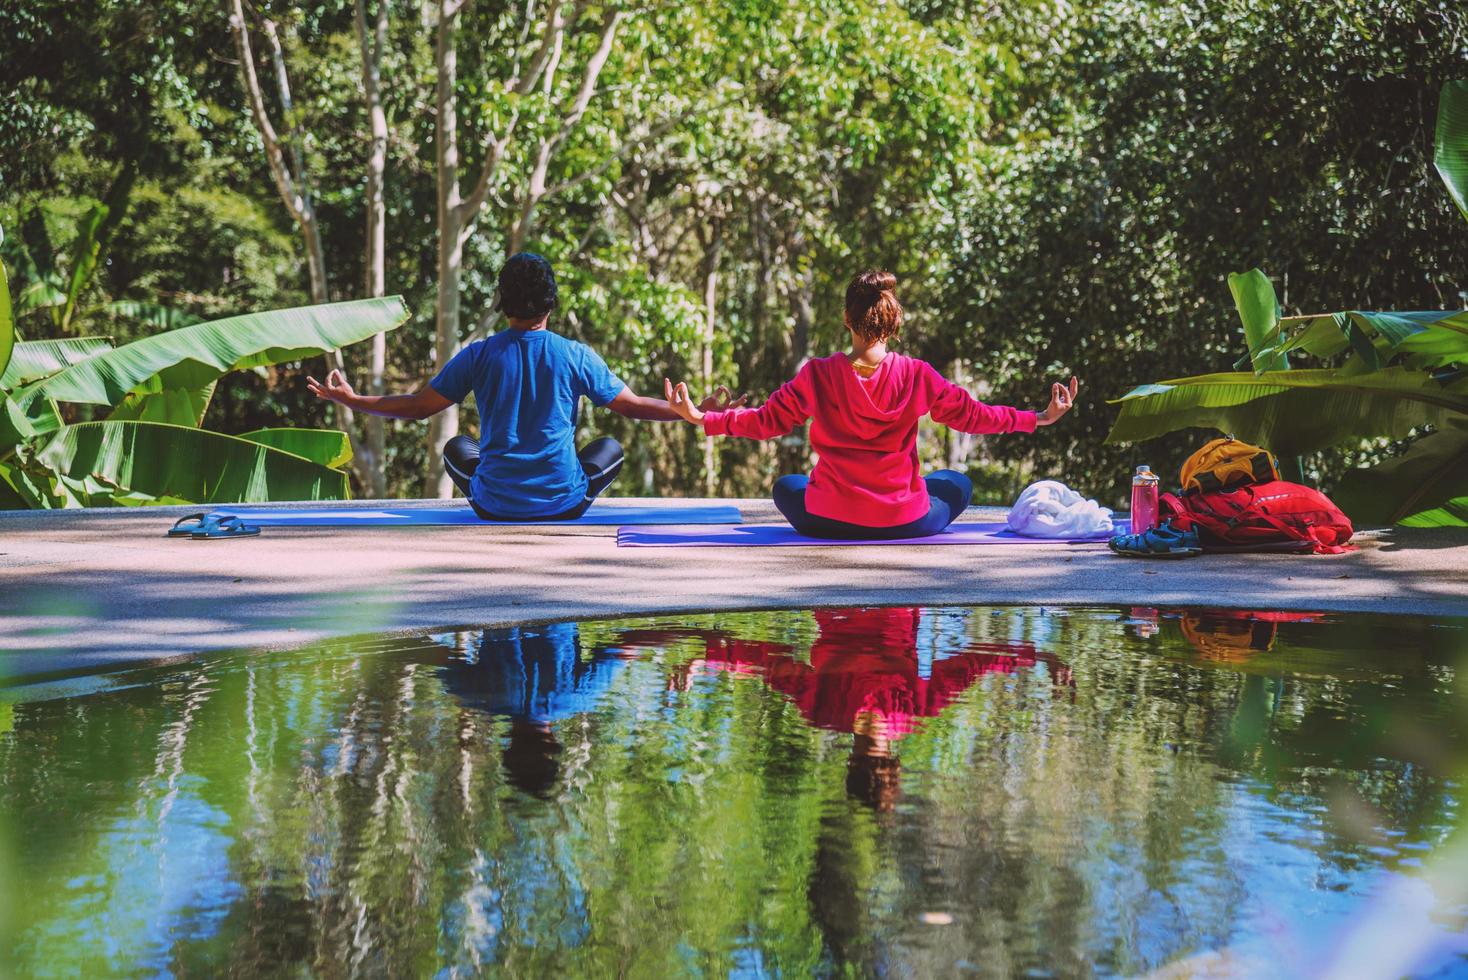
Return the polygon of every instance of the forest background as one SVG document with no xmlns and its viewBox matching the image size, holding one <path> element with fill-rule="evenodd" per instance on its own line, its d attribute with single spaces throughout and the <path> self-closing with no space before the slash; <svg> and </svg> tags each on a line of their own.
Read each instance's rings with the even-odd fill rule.
<svg viewBox="0 0 1468 980">
<path fill-rule="evenodd" d="M 840 347 L 843 284 L 868 266 L 894 270 L 908 317 L 899 349 L 924 357 L 986 400 L 1041 408 L 1051 379 L 1081 375 L 1079 411 L 1040 435 L 978 438 L 925 428 L 924 461 L 969 469 L 984 500 L 1007 501 L 1032 477 L 1053 476 L 1112 503 L 1138 461 L 1170 472 L 1202 437 L 1195 429 L 1139 446 L 1105 444 L 1117 397 L 1139 382 L 1231 368 L 1244 350 L 1225 275 L 1257 266 L 1273 277 L 1285 312 L 1468 307 L 1463 225 L 1431 167 L 1433 122 L 1441 83 L 1468 74 L 1468 10 L 1453 2 L 1230 0 L 975 3 L 928 0 L 708 0 L 700 4 L 458 0 L 301 3 L 165 0 L 30 0 L 0 13 L 0 253 L 10 271 L 24 338 L 105 333 L 121 342 L 201 318 L 400 292 L 415 315 L 403 328 L 342 352 L 359 391 L 416 388 L 459 346 L 501 327 L 491 311 L 494 275 L 507 253 L 531 248 L 555 262 L 563 289 L 553 328 L 593 345 L 635 390 L 656 394 L 665 375 L 767 395 L 809 358 Z M 354 434 L 353 491 L 362 497 L 447 493 L 432 445 L 476 424 L 472 407 L 429 424 L 345 418 L 306 393 L 303 375 L 328 368 L 321 360 L 238 373 L 218 387 L 206 425 L 219 432 L 340 425 Z M 687 425 L 636 424 L 584 407 L 581 437 L 617 435 L 630 457 L 616 493 L 763 495 L 775 476 L 809 465 L 803 433 L 773 444 L 707 440 Z M 1306 463 L 1326 487 L 1347 466 L 1392 449 L 1366 440 Z M 60 315 L 44 289 L 85 267 L 85 284 Z"/>
</svg>

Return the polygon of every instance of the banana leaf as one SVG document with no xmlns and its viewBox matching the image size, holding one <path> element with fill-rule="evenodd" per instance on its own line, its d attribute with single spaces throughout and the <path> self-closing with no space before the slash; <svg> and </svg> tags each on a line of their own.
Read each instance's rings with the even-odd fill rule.
<svg viewBox="0 0 1468 980">
<path fill-rule="evenodd" d="M 6 392 L 0 393 L 0 459 L 4 458 L 18 445 L 60 428 L 62 421 L 55 404 L 39 394 L 40 381 L 33 381 Z"/>
<path fill-rule="evenodd" d="M 1298 349 L 1320 357 L 1329 357 L 1351 350 L 1367 370 L 1374 370 L 1391 357 L 1402 355 L 1405 366 L 1427 370 L 1447 364 L 1468 362 L 1468 310 L 1453 311 L 1352 311 L 1283 318 L 1280 327 L 1281 342 L 1264 353 L 1283 356 Z"/>
<path fill-rule="evenodd" d="M 1401 526 L 1414 527 L 1461 527 L 1468 526 L 1468 494 L 1445 502 L 1441 506 L 1409 516 L 1400 522 Z"/>
<path fill-rule="evenodd" d="M 62 307 L 66 301 L 66 293 L 53 280 L 31 280 L 20 290 L 15 303 L 15 313 L 20 314 L 29 313 L 37 309 Z"/>
<path fill-rule="evenodd" d="M 1445 83 L 1440 95 L 1434 142 L 1434 165 L 1463 216 L 1468 217 L 1468 81 L 1458 80 Z"/>
<path fill-rule="evenodd" d="M 29 497 L 13 484 L 11 475 L 12 467 L 0 462 L 0 511 L 31 509 L 34 505 Z"/>
<path fill-rule="evenodd" d="M 0 379 L 6 374 L 16 341 L 12 307 L 8 284 L 8 276 L 3 260 L 0 260 Z"/>
<path fill-rule="evenodd" d="M 202 318 L 186 312 L 159 304 L 133 300 L 117 300 L 106 305 L 105 309 L 113 314 L 142 322 L 162 330 L 172 330 L 197 324 L 203 322 Z"/>
<path fill-rule="evenodd" d="M 1243 327 L 1252 367 L 1256 373 L 1285 370 L 1289 367 L 1286 355 L 1272 349 L 1277 342 L 1281 319 L 1281 309 L 1274 289 L 1268 277 L 1256 267 L 1245 273 L 1231 273 L 1228 277 L 1228 285 Z"/>
<path fill-rule="evenodd" d="M 211 400 L 218 378 L 213 368 L 193 362 L 185 362 L 162 374 L 153 376 L 129 392 L 106 417 L 111 420 L 151 421 L 193 426 L 199 425 Z"/>
<path fill-rule="evenodd" d="M 111 339 L 106 337 L 84 337 L 16 342 L 8 367 L 0 371 L 0 389 L 11 390 L 23 384 L 45 378 L 112 347 Z"/>
<path fill-rule="evenodd" d="M 110 212 L 108 206 L 99 203 L 90 209 L 79 225 L 77 237 L 73 247 L 71 273 L 65 292 L 64 304 L 59 314 L 55 314 L 57 326 L 64 332 L 68 330 L 77 310 L 78 302 L 97 265 L 100 254 L 101 243 L 99 233 Z"/>
<path fill-rule="evenodd" d="M 240 438 L 289 452 L 334 469 L 339 469 L 347 465 L 353 457 L 350 439 L 346 433 L 338 430 L 327 430 L 276 428 L 267 428 L 241 434 Z"/>
<path fill-rule="evenodd" d="M 1370 468 L 1353 470 L 1344 477 L 1332 495 L 1336 502 L 1355 522 L 1382 525 L 1413 523 L 1419 526 L 1468 526 L 1468 511 L 1461 510 L 1461 504 L 1468 501 L 1468 419 L 1462 427 L 1450 427 L 1423 437 L 1414 442 L 1403 455 Z M 1454 517 L 1454 501 L 1461 512 Z M 1428 517 L 1427 524 L 1419 523 L 1422 517 Z"/>
<path fill-rule="evenodd" d="M 19 460 L 12 458 L 5 462 L 0 462 L 0 510 L 35 509 L 59 506 L 65 501 L 48 491 L 44 485 L 47 481 L 43 479 L 38 481 Z"/>
<path fill-rule="evenodd" d="M 1113 443 L 1141 441 L 1189 427 L 1211 428 L 1269 448 L 1280 456 L 1301 456 L 1355 438 L 1377 436 L 1404 437 L 1419 426 L 1447 427 L 1468 416 L 1468 381 L 1460 379 L 1444 386 L 1424 373 L 1393 367 L 1350 377 L 1334 370 L 1289 370 L 1256 375 L 1249 372 L 1219 373 L 1142 386 L 1117 400 L 1122 410 L 1106 441 Z"/>
<path fill-rule="evenodd" d="M 177 390 L 199 391 L 201 379 L 212 381 L 227 372 L 317 356 L 402 325 L 409 316 L 400 296 L 354 301 L 243 315 L 196 325 L 151 336 L 98 355 L 64 370 L 43 382 L 44 395 L 54 401 L 116 406 L 139 386 L 150 385 L 149 393 Z"/>
<path fill-rule="evenodd" d="M 103 421 L 64 426 L 36 457 L 38 462 L 50 468 L 57 480 L 73 490 L 82 489 L 91 502 L 106 502 L 97 497 L 114 497 L 114 502 L 135 503 L 150 498 L 213 504 L 238 502 L 348 499 L 347 474 L 286 452 L 236 437 L 188 427 L 135 421 Z"/>
</svg>

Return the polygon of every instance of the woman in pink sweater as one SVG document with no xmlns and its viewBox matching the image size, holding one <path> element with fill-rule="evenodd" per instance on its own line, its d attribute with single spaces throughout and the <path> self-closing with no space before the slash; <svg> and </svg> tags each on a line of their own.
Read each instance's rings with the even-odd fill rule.
<svg viewBox="0 0 1468 980">
<path fill-rule="evenodd" d="M 852 350 L 809 361 L 760 408 L 702 412 L 691 400 L 685 384 L 665 382 L 668 403 L 687 421 L 702 425 L 707 434 L 766 439 L 779 437 L 811 419 L 810 442 L 819 459 L 810 476 L 790 475 L 778 479 L 773 492 L 774 502 L 796 531 L 812 537 L 847 539 L 899 539 L 932 535 L 946 528 L 969 505 L 973 486 L 966 475 L 947 469 L 921 477 L 917 451 L 917 425 L 924 414 L 959 431 L 974 433 L 1030 432 L 1059 420 L 1073 405 L 1079 383 L 1053 384 L 1050 404 L 1041 413 L 981 403 L 922 360 L 887 351 L 887 342 L 899 331 L 903 311 L 894 293 L 895 277 L 886 272 L 865 272 L 852 279 L 845 297 L 845 324 L 852 336 Z"/>
</svg>

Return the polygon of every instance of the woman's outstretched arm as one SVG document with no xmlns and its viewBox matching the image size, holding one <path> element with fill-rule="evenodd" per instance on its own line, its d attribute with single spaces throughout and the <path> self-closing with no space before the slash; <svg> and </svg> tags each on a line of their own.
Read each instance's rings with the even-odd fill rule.
<svg viewBox="0 0 1468 980">
<path fill-rule="evenodd" d="M 1036 412 L 1001 406 L 988 405 L 972 397 L 964 388 L 942 378 L 932 368 L 931 382 L 938 389 L 931 405 L 930 414 L 933 419 L 956 430 L 976 434 L 989 434 L 1013 432 L 1032 432 L 1036 427 L 1051 425 L 1072 408 L 1079 381 L 1073 377 L 1068 385 L 1057 383 L 1052 385 L 1050 403 L 1044 411 Z"/>
<path fill-rule="evenodd" d="M 690 423 L 701 424 L 708 435 L 731 435 L 754 439 L 769 439 L 785 435 L 811 417 L 801 379 L 797 377 L 776 390 L 761 408 L 706 412 L 693 404 L 685 383 L 674 383 L 665 378 L 665 393 L 669 405 Z"/>
<path fill-rule="evenodd" d="M 626 387 L 605 407 L 625 417 L 636 420 L 659 421 L 678 421 L 684 417 L 666 401 L 637 395 Z M 719 385 L 713 394 L 697 406 L 701 412 L 721 411 L 742 407 L 748 400 L 748 394 L 733 398 L 727 386 Z"/>
</svg>

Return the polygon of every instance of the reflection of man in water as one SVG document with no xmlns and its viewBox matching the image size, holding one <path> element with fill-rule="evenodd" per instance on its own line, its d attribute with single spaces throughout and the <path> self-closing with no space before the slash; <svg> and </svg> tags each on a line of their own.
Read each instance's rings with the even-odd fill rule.
<svg viewBox="0 0 1468 980">
<path fill-rule="evenodd" d="M 560 623 L 541 626 L 486 630 L 467 658 L 446 665 L 442 674 L 446 687 L 466 704 L 510 719 L 509 738 L 502 757 L 508 782 L 525 792 L 546 799 L 556 784 L 562 747 L 553 730 L 554 722 L 595 709 L 628 657 L 622 653 L 599 649 L 582 658 L 577 623 Z"/>
<path fill-rule="evenodd" d="M 813 726 L 855 735 L 848 765 L 847 792 L 881 811 L 893 809 L 899 792 L 900 763 L 895 753 L 896 743 L 926 719 L 937 715 L 985 674 L 1011 672 L 1045 662 L 1058 683 L 1069 683 L 1069 668 L 1027 644 L 972 643 L 924 664 L 918 650 L 920 610 L 913 608 L 820 610 L 814 613 L 819 632 L 806 662 L 795 658 L 788 644 L 738 639 L 721 630 L 631 630 L 618 636 L 624 649 L 652 646 L 687 638 L 703 639 L 705 646 L 704 666 L 718 670 L 757 674 L 772 688 L 788 696 Z"/>
</svg>

